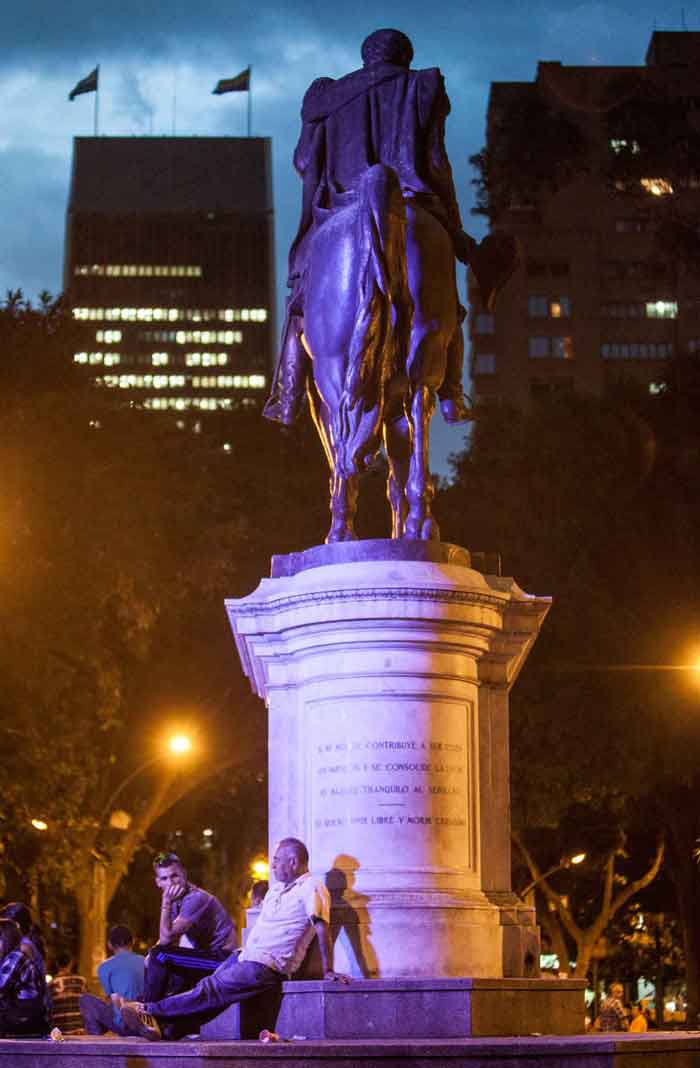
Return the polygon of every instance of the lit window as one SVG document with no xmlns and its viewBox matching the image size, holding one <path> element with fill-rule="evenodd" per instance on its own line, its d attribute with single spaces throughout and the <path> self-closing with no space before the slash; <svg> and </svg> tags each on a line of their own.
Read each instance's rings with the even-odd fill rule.
<svg viewBox="0 0 700 1068">
<path fill-rule="evenodd" d="M 613 152 L 618 155 L 626 151 L 628 151 L 633 154 L 639 154 L 640 150 L 640 145 L 636 140 L 616 139 L 610 139 L 610 146 Z"/>
<path fill-rule="evenodd" d="M 677 302 L 666 301 L 658 300 L 658 301 L 646 303 L 646 317 L 651 318 L 664 318 L 673 319 L 677 318 L 678 312 L 678 307 Z"/>
<path fill-rule="evenodd" d="M 661 394 L 665 392 L 667 388 L 667 384 L 663 382 L 650 382 L 649 385 L 648 390 L 651 395 L 657 395 Z"/>
<path fill-rule="evenodd" d="M 551 355 L 556 358 L 563 359 L 571 359 L 573 356 L 572 338 L 568 337 L 555 337 L 551 339 Z"/>
<path fill-rule="evenodd" d="M 552 318 L 568 318 L 571 314 L 571 303 L 568 297 L 564 296 L 560 296 L 550 301 L 550 314 Z"/>
<path fill-rule="evenodd" d="M 473 373 L 478 375 L 483 374 L 496 374 L 496 358 L 495 354 L 489 353 L 477 353 L 474 358 L 473 363 Z"/>
<path fill-rule="evenodd" d="M 660 178 L 640 178 L 640 186 L 647 192 L 655 196 L 661 196 L 673 194 L 673 186 L 666 179 Z"/>
<path fill-rule="evenodd" d="M 85 364 L 88 360 L 88 356 L 87 352 L 79 352 L 74 354 L 74 362 L 80 364 Z"/>
<path fill-rule="evenodd" d="M 74 270 L 75 275 L 86 275 L 116 277 L 149 277 L 153 276 L 168 277 L 180 277 L 185 276 L 202 277 L 202 267 L 197 265 L 156 265 L 134 264 L 121 265 L 107 264 L 97 264 L 93 265 L 77 265 Z"/>
<path fill-rule="evenodd" d="M 572 339 L 568 337 L 532 337 L 528 339 L 528 355 L 532 358 L 542 358 L 571 359 L 573 356 L 573 350 Z"/>
<path fill-rule="evenodd" d="M 528 298 L 528 315 L 532 318 L 568 318 L 571 314 L 571 302 L 567 296 L 557 296 L 551 298 L 545 295 L 539 294 L 531 294 Z"/>
<path fill-rule="evenodd" d="M 609 342 L 601 344 L 601 358 L 606 359 L 666 359 L 673 356 L 673 343 L 663 342 Z"/>
<path fill-rule="evenodd" d="M 151 356 L 151 361 L 152 365 L 157 366 L 167 365 L 169 357 L 167 352 L 154 352 Z"/>
</svg>

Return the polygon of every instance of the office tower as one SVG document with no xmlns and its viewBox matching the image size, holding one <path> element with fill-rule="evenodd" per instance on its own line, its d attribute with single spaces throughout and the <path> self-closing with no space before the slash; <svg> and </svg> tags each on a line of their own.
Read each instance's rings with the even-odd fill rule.
<svg viewBox="0 0 700 1068">
<path fill-rule="evenodd" d="M 643 67 L 566 66 L 558 62 L 540 62 L 534 82 L 492 84 L 488 109 L 486 153 L 481 157 L 486 186 L 481 195 L 493 229 L 514 233 L 523 245 L 524 263 L 499 296 L 495 314 L 476 315 L 470 325 L 472 379 L 476 397 L 507 400 L 523 407 L 540 395 L 573 391 L 600 395 L 616 379 L 631 379 L 652 392 L 661 389 L 673 355 L 700 353 L 700 280 L 677 232 L 690 248 L 700 203 L 700 32 L 654 32 Z"/>
<path fill-rule="evenodd" d="M 273 222 L 269 139 L 218 137 L 76 137 L 66 227 L 63 283 L 82 337 L 73 359 L 93 369 L 96 381 L 148 409 L 188 413 L 196 420 L 204 413 L 231 411 L 262 404 L 270 374 L 274 323 Z"/>
</svg>

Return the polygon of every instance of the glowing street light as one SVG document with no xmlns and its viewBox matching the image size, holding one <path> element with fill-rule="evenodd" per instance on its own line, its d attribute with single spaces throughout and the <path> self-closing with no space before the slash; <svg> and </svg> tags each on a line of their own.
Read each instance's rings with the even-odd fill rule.
<svg viewBox="0 0 700 1068">
<path fill-rule="evenodd" d="M 256 879 L 257 880 L 268 880 L 270 871 L 268 860 L 261 858 L 252 862 L 251 867 L 251 872 Z"/>
<path fill-rule="evenodd" d="M 187 735 L 181 734 L 175 734 L 168 739 L 168 747 L 173 754 L 178 755 L 182 755 L 190 752 L 192 748 L 192 741 Z"/>
<path fill-rule="evenodd" d="M 573 865 L 578 865 L 586 860 L 587 854 L 584 851 L 565 858 L 558 864 L 552 867 L 547 871 L 529 884 L 523 890 L 519 892 L 519 896 L 523 898 L 540 883 L 559 871 L 568 868 Z"/>
<path fill-rule="evenodd" d="M 37 830 L 42 832 L 48 830 L 48 823 L 41 819 L 37 818 L 33 818 L 31 821 L 31 825 Z"/>
</svg>

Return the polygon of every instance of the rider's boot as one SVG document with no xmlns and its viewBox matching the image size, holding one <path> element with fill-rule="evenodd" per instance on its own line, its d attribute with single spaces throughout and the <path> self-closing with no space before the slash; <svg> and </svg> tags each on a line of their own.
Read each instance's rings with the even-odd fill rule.
<svg viewBox="0 0 700 1068">
<path fill-rule="evenodd" d="M 290 315 L 285 328 L 279 365 L 273 387 L 273 392 L 263 408 L 263 416 L 288 427 L 296 421 L 301 411 L 305 395 L 309 362 L 309 358 L 302 341 L 303 321 L 300 315 Z"/>
<path fill-rule="evenodd" d="M 441 411 L 444 420 L 449 424 L 457 424 L 467 422 L 474 418 L 470 408 L 470 403 L 465 403 L 462 381 L 463 371 L 464 341 L 460 324 L 453 334 L 447 347 L 445 374 L 444 380 L 438 391 Z"/>
</svg>

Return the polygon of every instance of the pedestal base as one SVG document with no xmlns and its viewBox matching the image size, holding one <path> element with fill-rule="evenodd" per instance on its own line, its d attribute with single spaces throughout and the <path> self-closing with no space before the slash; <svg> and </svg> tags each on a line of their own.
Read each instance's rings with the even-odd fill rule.
<svg viewBox="0 0 700 1068">
<path fill-rule="evenodd" d="M 463 979 L 385 980 L 355 981 L 348 985 L 326 981 L 299 981 L 283 983 L 282 998 L 256 999 L 232 1006 L 202 1029 L 202 1039 L 256 1038 L 263 1027 L 276 1031 L 282 1038 L 303 1037 L 310 1039 L 436 1039 L 541 1034 L 560 1035 L 582 1033 L 584 1024 L 584 980 L 514 979 Z"/>
<path fill-rule="evenodd" d="M 537 975 L 539 956 L 534 911 L 513 897 L 510 876 L 508 693 L 534 642 L 551 602 L 524 593 L 512 579 L 476 571 L 468 551 L 442 543 L 369 541 L 322 546 L 273 560 L 273 576 L 247 597 L 226 604 L 244 670 L 269 709 L 270 844 L 292 835 L 307 843 L 314 874 L 326 881 L 332 899 L 336 966 L 360 979 L 505 978 Z"/>
</svg>

